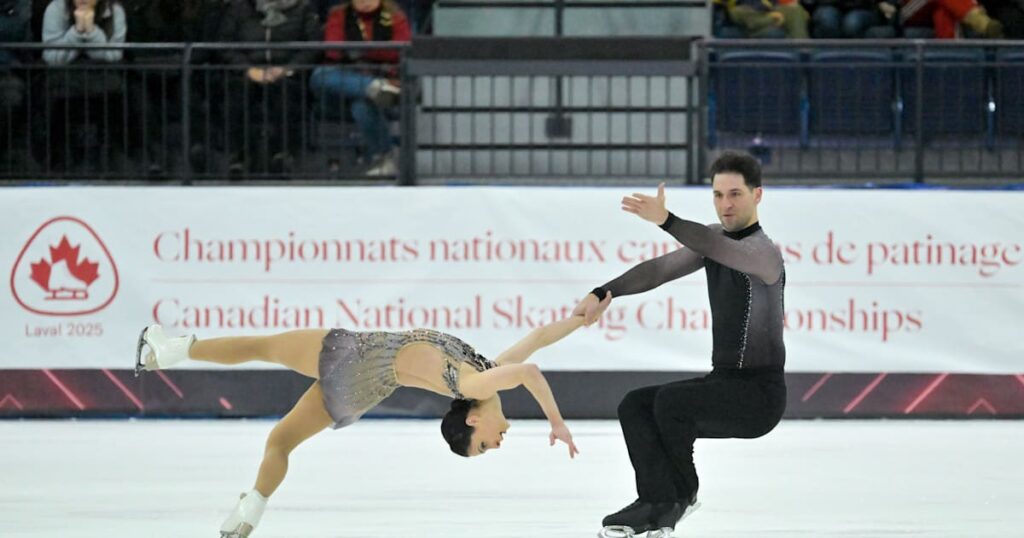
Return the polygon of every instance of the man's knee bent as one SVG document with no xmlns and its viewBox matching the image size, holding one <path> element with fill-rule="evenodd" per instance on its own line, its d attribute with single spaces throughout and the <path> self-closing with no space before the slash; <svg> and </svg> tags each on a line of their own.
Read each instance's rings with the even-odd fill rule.
<svg viewBox="0 0 1024 538">
<path fill-rule="evenodd" d="M 687 420 L 691 417 L 693 410 L 687 398 L 683 397 L 676 391 L 669 389 L 665 390 L 660 390 L 654 397 L 652 408 L 654 417 L 658 424 L 664 424 L 682 420 Z"/>
<path fill-rule="evenodd" d="M 620 402 L 617 409 L 619 420 L 645 413 L 649 415 L 652 411 L 652 391 L 648 388 L 638 389 L 629 392 Z"/>
</svg>

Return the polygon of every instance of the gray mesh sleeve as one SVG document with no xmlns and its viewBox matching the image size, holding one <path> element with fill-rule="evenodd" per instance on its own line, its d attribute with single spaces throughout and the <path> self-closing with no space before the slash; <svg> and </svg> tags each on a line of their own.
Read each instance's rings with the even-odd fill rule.
<svg viewBox="0 0 1024 538">
<path fill-rule="evenodd" d="M 677 250 L 641 263 L 635 266 L 617 278 L 607 283 L 602 287 L 610 291 L 614 297 L 635 294 L 647 291 L 667 282 L 692 273 L 703 267 L 703 257 L 689 248 L 684 247 Z"/>
<path fill-rule="evenodd" d="M 766 240 L 758 240 L 753 236 L 740 240 L 731 239 L 722 233 L 720 227 L 713 228 L 695 222 L 682 219 L 670 214 L 669 219 L 662 227 L 678 241 L 694 251 L 723 265 L 746 274 L 758 277 L 766 284 L 773 284 L 778 280 L 783 269 L 780 256 L 771 242 Z"/>
</svg>

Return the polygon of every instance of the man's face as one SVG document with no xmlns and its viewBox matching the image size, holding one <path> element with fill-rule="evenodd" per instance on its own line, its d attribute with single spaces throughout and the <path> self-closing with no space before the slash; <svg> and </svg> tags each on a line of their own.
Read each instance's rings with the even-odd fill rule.
<svg viewBox="0 0 1024 538">
<path fill-rule="evenodd" d="M 718 173 L 712 179 L 712 183 L 715 208 L 720 221 L 726 231 L 740 231 L 757 221 L 757 204 L 761 201 L 762 187 L 751 189 L 747 187 L 741 174 L 733 173 Z"/>
</svg>

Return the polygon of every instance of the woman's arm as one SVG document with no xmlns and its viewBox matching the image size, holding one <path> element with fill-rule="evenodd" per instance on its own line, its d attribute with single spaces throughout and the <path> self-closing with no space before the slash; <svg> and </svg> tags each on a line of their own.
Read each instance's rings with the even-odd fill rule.
<svg viewBox="0 0 1024 538">
<path fill-rule="evenodd" d="M 469 376 L 462 376 L 459 389 L 462 394 L 470 399 L 483 400 L 493 397 L 499 391 L 510 390 L 522 385 L 526 388 L 537 402 L 548 419 L 553 423 L 562 421 L 561 415 L 549 385 L 539 367 L 534 364 L 510 364 L 500 366 Z"/>
<path fill-rule="evenodd" d="M 553 446 L 557 438 L 568 445 L 570 458 L 579 453 L 561 415 L 551 389 L 539 367 L 534 364 L 508 364 L 491 369 L 472 376 L 463 377 L 461 381 L 460 392 L 469 399 L 487 399 L 492 397 L 499 391 L 512 389 L 521 385 L 525 387 L 537 402 L 551 425 L 550 442 Z"/>
<path fill-rule="evenodd" d="M 579 315 L 563 319 L 543 326 L 533 330 L 525 337 L 499 355 L 494 361 L 500 366 L 521 363 L 525 361 L 536 351 L 560 340 L 584 325 L 584 317 Z M 610 301 L 610 297 L 605 298 Z"/>
</svg>

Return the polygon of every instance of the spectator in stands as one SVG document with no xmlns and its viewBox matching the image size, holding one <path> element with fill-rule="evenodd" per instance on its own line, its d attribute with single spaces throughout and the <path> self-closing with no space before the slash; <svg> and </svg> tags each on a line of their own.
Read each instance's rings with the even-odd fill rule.
<svg viewBox="0 0 1024 538">
<path fill-rule="evenodd" d="M 746 33 L 731 22 L 729 17 L 726 5 L 726 0 L 712 0 L 712 36 L 721 39 L 738 39 L 746 37 Z M 781 30 L 778 30 L 778 37 L 784 37 Z"/>
<path fill-rule="evenodd" d="M 204 35 L 204 27 L 208 22 L 203 19 L 211 4 L 223 4 L 223 0 L 124 0 L 128 27 L 128 41 L 134 43 L 176 43 L 201 41 L 214 35 Z M 175 60 L 180 61 L 180 52 L 176 50 L 163 50 L 161 51 L 134 51 L 133 56 L 140 58 L 145 58 L 147 63 L 168 63 Z"/>
<path fill-rule="evenodd" d="M 72 70 L 50 70 L 45 78 L 45 90 L 50 100 L 48 143 L 53 165 L 69 165 L 67 150 L 72 149 L 86 158 L 94 157 L 98 146 L 101 163 L 128 145 L 128 129 L 124 128 L 127 116 L 123 114 L 125 91 L 122 74 L 116 70 L 83 68 Z M 52 0 L 44 13 L 42 28 L 43 43 L 55 45 L 76 44 L 119 44 L 125 42 L 127 31 L 125 12 L 120 3 L 113 0 Z M 49 48 L 43 51 L 43 59 L 49 66 L 67 66 L 71 64 L 95 64 L 102 66 L 120 63 L 123 57 L 123 49 L 101 49 L 81 50 L 62 48 Z M 111 168 L 100 164 L 105 171 Z"/>
<path fill-rule="evenodd" d="M 766 38 L 783 37 L 795 39 L 804 39 L 809 37 L 808 30 L 809 15 L 801 5 L 794 0 L 779 0 L 775 2 L 768 0 L 725 0 L 726 10 L 731 21 L 744 31 L 747 37 L 758 38 Z"/>
<path fill-rule="evenodd" d="M 180 122 L 182 110 L 181 76 L 182 48 L 132 51 L 131 58 L 137 66 L 133 71 L 133 103 L 143 116 L 144 124 L 141 129 L 140 145 L 144 141 L 148 175 L 162 175 L 170 165 L 171 158 L 181 153 L 172 143 L 180 139 L 171 135 L 170 124 Z M 210 28 L 211 22 L 220 20 L 214 11 L 224 5 L 223 0 L 126 0 L 125 8 L 128 25 L 128 41 L 134 43 L 184 43 L 215 40 L 217 28 Z M 191 160 L 194 169 L 204 169 L 206 151 L 200 141 L 206 140 L 202 129 L 206 124 L 203 98 L 209 70 L 193 72 L 191 88 Z M 191 58 L 193 63 L 201 63 L 203 52 L 195 52 Z"/>
<path fill-rule="evenodd" d="M 981 37 L 997 39 L 1002 38 L 1004 34 L 1002 24 L 988 15 L 984 7 L 980 6 L 976 0 L 900 0 L 898 8 L 898 21 L 904 27 L 932 26 L 934 30 L 934 37 L 938 39 L 951 39 L 959 37 L 959 24 L 965 26 Z M 890 11 L 897 9 L 895 4 L 889 3 L 889 7 L 882 8 Z"/>
<path fill-rule="evenodd" d="M 327 60 L 342 65 L 321 67 L 315 70 L 311 82 L 314 92 L 324 97 L 324 104 L 328 106 L 345 101 L 362 134 L 370 166 L 366 175 L 382 176 L 395 174 L 397 160 L 386 111 L 397 103 L 400 91 L 396 81 L 399 50 L 349 51 L 333 50 L 326 53 Z M 411 38 L 411 30 L 405 13 L 391 0 L 353 0 L 335 8 L 330 12 L 325 31 L 325 42 L 408 42 Z"/>
<path fill-rule="evenodd" d="M 284 49 L 225 50 L 222 59 L 234 68 L 243 69 L 240 76 L 235 77 L 228 92 L 231 120 L 231 172 L 239 173 L 246 169 L 284 173 L 292 169 L 294 156 L 302 147 L 304 121 L 307 116 L 302 107 L 306 85 L 305 68 L 319 61 L 319 52 L 315 50 Z M 270 43 L 316 41 L 320 40 L 320 25 L 315 8 L 306 0 L 233 0 L 223 17 L 219 40 L 226 42 L 266 42 Z M 269 156 L 267 166 L 258 166 L 256 156 Z"/>
<path fill-rule="evenodd" d="M 884 23 L 882 15 L 878 10 L 876 0 L 816 0 L 807 8 L 812 14 L 812 37 L 822 39 L 830 39 L 847 38 L 856 39 L 865 37 L 867 29 Z"/>
<path fill-rule="evenodd" d="M 980 0 L 981 4 L 992 17 L 997 20 L 1003 25 L 1005 37 L 1009 39 L 1024 39 L 1024 0 Z"/>
<path fill-rule="evenodd" d="M 111 43 L 124 43 L 127 32 L 126 17 L 122 6 L 118 2 L 109 0 L 52 0 L 48 6 L 44 15 L 43 28 L 43 42 L 54 45 L 88 43 L 98 44 Z M 45 50 L 42 56 L 48 65 L 67 65 L 82 57 L 105 62 L 120 62 L 123 57 L 123 51 L 118 49 L 101 49 L 84 51 L 54 48 Z"/>
<path fill-rule="evenodd" d="M 393 0 L 406 15 L 410 25 L 411 30 L 413 34 L 428 34 L 432 33 L 432 14 L 433 6 L 438 0 Z M 331 10 L 336 7 L 346 2 L 348 0 L 311 0 L 317 7 L 318 14 L 322 20 L 326 21 Z"/>
</svg>

